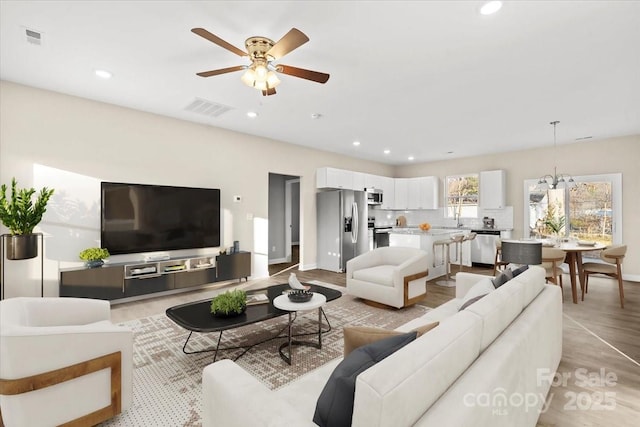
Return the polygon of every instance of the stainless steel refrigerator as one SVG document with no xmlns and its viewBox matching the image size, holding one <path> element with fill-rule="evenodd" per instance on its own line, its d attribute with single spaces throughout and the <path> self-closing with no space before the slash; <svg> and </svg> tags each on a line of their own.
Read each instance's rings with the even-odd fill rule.
<svg viewBox="0 0 640 427">
<path fill-rule="evenodd" d="M 365 191 L 343 190 L 317 192 L 317 268 L 337 272 L 346 272 L 346 262 L 351 259 L 369 250 L 368 244 L 367 229 L 368 209 Z"/>
</svg>

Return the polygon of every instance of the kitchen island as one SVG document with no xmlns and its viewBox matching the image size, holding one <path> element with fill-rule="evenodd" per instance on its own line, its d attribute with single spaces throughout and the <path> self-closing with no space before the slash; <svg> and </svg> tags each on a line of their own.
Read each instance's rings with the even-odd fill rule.
<svg viewBox="0 0 640 427">
<path fill-rule="evenodd" d="M 429 270 L 427 278 L 428 281 L 445 275 L 446 269 L 440 248 L 439 247 L 434 254 L 433 245 L 435 241 L 447 239 L 454 235 L 464 234 L 468 234 L 470 230 L 458 229 L 434 228 L 427 231 L 423 231 L 419 228 L 407 227 L 398 227 L 389 231 L 389 246 L 420 248 L 429 254 Z M 469 242 L 462 244 L 462 255 L 463 265 L 470 266 L 470 247 Z M 456 253 L 456 245 L 450 245 L 450 258 L 452 263 L 459 264 L 458 257 Z M 453 265 L 451 271 L 454 275 L 457 271 Z"/>
</svg>

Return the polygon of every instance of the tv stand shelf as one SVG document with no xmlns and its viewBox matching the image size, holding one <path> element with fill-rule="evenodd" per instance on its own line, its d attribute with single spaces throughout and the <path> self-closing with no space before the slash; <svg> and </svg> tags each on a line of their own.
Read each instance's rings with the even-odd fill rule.
<svg viewBox="0 0 640 427">
<path fill-rule="evenodd" d="M 211 255 L 170 259 L 150 262 L 106 264 L 97 268 L 82 267 L 60 270 L 59 296 L 64 297 L 84 297 L 111 300 L 115 300 L 167 291 L 192 288 L 221 281 L 248 279 L 251 274 L 251 252 L 242 251 L 226 255 Z"/>
</svg>

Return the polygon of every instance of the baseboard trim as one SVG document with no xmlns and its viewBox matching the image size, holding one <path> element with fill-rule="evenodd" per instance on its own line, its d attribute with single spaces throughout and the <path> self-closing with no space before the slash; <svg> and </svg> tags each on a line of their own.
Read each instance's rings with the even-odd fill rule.
<svg viewBox="0 0 640 427">
<path fill-rule="evenodd" d="M 628 281 L 636 282 L 640 282 L 640 275 L 632 274 L 624 274 L 623 272 L 623 280 Z"/>
<path fill-rule="evenodd" d="M 305 271 L 310 270 L 317 269 L 317 264 L 313 263 L 315 264 L 312 264 L 300 265 L 299 268 L 300 271 Z"/>
</svg>

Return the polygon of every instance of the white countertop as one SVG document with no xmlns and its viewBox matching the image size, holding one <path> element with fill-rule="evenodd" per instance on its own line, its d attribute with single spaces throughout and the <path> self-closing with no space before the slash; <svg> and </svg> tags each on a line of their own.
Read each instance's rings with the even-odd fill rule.
<svg viewBox="0 0 640 427">
<path fill-rule="evenodd" d="M 464 232 L 484 230 L 497 231 L 510 231 L 513 229 L 502 228 L 484 229 L 480 227 L 445 227 L 433 226 L 430 230 L 424 231 L 417 227 L 393 227 L 388 233 L 409 234 L 432 234 L 434 235 L 449 234 L 457 232 Z"/>
<path fill-rule="evenodd" d="M 419 228 L 406 227 L 404 228 L 395 228 L 389 231 L 389 233 L 402 234 L 428 235 L 437 235 L 452 234 L 458 232 L 469 231 L 462 229 L 451 229 L 437 228 L 433 228 L 427 231 L 424 231 Z"/>
</svg>

